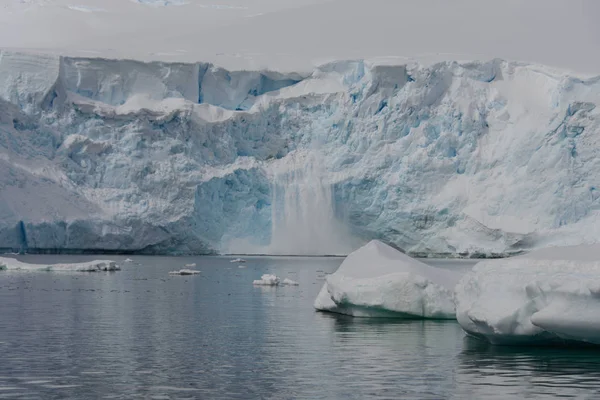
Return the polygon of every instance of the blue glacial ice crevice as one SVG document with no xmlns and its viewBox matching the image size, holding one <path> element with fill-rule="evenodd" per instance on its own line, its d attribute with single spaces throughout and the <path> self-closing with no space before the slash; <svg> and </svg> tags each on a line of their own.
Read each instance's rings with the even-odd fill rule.
<svg viewBox="0 0 600 400">
<path fill-rule="evenodd" d="M 177 254 L 223 252 L 293 254 L 345 254 L 374 238 L 418 254 L 499 254 L 554 244 L 576 244 L 599 240 L 598 223 L 600 204 L 597 155 L 600 127 L 600 79 L 575 77 L 540 66 L 506 61 L 398 65 L 364 60 L 337 61 L 317 67 L 310 74 L 272 71 L 229 71 L 208 63 L 190 64 L 46 56 L 1 51 L 0 64 L 0 248 L 20 249 L 25 235 L 29 251 L 103 251 Z"/>
</svg>

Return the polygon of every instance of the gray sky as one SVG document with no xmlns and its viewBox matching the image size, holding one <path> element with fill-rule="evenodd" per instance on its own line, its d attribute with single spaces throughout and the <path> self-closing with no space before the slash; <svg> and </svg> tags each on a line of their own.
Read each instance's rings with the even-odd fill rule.
<svg viewBox="0 0 600 400">
<path fill-rule="evenodd" d="M 266 67 L 292 69 L 308 66 L 312 63 L 342 58 L 403 57 L 427 61 L 502 58 L 540 63 L 588 74 L 600 75 L 600 3 L 596 0 L 262 0 L 189 0 L 187 5 L 155 7 L 140 4 L 132 0 L 29 0 L 25 3 L 15 0 L 0 0 L 0 48 L 38 49 L 64 54 L 190 61 L 214 61 L 229 67 Z"/>
</svg>

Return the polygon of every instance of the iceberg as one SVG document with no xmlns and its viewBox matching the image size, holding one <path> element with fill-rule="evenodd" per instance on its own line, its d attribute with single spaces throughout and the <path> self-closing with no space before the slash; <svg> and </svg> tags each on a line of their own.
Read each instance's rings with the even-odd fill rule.
<svg viewBox="0 0 600 400">
<path fill-rule="evenodd" d="M 88 272 L 111 271 L 117 271 L 121 269 L 114 261 L 106 260 L 96 260 L 87 262 L 63 264 L 64 263 L 52 264 L 34 264 L 26 263 L 10 258 L 0 257 L 0 270 L 33 271 L 73 272 Z"/>
<path fill-rule="evenodd" d="M 317 310 L 334 312 L 359 317 L 383 317 L 455 319 L 455 309 L 452 290 L 461 277 L 460 273 L 433 267 L 416 260 L 375 239 L 349 255 L 334 274 L 328 275 L 324 284 L 313 305 Z"/>
<path fill-rule="evenodd" d="M 535 251 L 526 255 L 506 259 L 480 262 L 462 278 L 456 289 L 456 314 L 458 322 L 468 334 L 488 341 L 493 344 L 547 344 L 571 342 L 600 344 L 600 256 L 600 245 L 557 247 Z"/>
<path fill-rule="evenodd" d="M 170 270 L 169 275 L 195 275 L 200 274 L 201 271 L 194 270 L 188 269 L 181 269 L 179 270 L 171 271 Z"/>
<path fill-rule="evenodd" d="M 294 286 L 298 286 L 299 283 L 288 278 L 282 280 L 275 275 L 271 274 L 263 274 L 259 280 L 254 280 L 252 285 L 263 286 L 276 286 L 281 285 Z"/>
<path fill-rule="evenodd" d="M 253 285 L 264 286 L 275 286 L 279 285 L 280 281 L 280 278 L 275 275 L 269 274 L 263 274 L 259 280 L 255 280 L 253 281 Z"/>
</svg>

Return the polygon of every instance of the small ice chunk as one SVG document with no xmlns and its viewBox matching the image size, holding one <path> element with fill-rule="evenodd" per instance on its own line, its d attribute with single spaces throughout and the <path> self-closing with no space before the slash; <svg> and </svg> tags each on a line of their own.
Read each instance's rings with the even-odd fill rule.
<svg viewBox="0 0 600 400">
<path fill-rule="evenodd" d="M 288 278 L 285 278 L 282 282 L 283 285 L 298 286 L 299 284 L 299 283 L 295 281 Z"/>
<path fill-rule="evenodd" d="M 191 263 L 189 264 L 188 264 L 183 265 L 187 268 L 191 268 L 196 267 L 196 263 Z"/>
<path fill-rule="evenodd" d="M 127 258 L 123 261 L 126 263 L 132 263 L 133 261 L 132 259 L 128 258 Z"/>
<path fill-rule="evenodd" d="M 201 271 L 194 270 L 188 269 L 179 269 L 181 270 L 171 271 L 168 273 L 171 275 L 193 275 L 200 274 Z"/>
<path fill-rule="evenodd" d="M 492 260 L 480 262 L 462 278 L 455 291 L 458 322 L 467 333 L 486 340 L 493 344 L 523 344 L 527 343 L 550 344 L 559 341 L 573 341 L 600 344 L 600 260 L 600 250 L 599 246 L 574 246 L 568 247 L 543 249 L 522 256 L 499 260 Z"/>
<path fill-rule="evenodd" d="M 272 286 L 276 286 L 280 283 L 280 279 L 275 275 L 269 274 L 263 274 L 260 280 L 254 280 L 253 283 L 255 285 Z"/>
<path fill-rule="evenodd" d="M 120 270 L 120 268 L 115 261 L 107 260 L 97 260 L 85 262 L 65 264 L 61 263 L 55 264 L 32 264 L 21 262 L 15 259 L 0 257 L 0 270 L 40 271 L 71 272 L 86 272 L 109 271 L 115 271 Z"/>
<path fill-rule="evenodd" d="M 455 319 L 455 311 L 453 297 L 453 288 L 460 279 L 460 273 L 433 267 L 416 260 L 381 242 L 374 240 L 349 255 L 334 274 L 328 275 L 322 288 L 315 301 L 314 306 L 317 310 L 335 312 L 360 317 L 386 317 Z"/>
<path fill-rule="evenodd" d="M 229 261 L 232 263 L 245 263 L 246 261 L 246 260 L 239 258 L 237 258 Z"/>
<path fill-rule="evenodd" d="M 248 268 L 244 265 L 239 265 L 238 268 L 243 269 L 244 268 Z"/>
</svg>

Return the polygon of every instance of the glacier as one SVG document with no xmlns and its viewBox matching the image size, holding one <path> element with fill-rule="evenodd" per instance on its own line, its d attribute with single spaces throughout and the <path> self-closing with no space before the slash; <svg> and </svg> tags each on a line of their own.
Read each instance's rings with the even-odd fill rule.
<svg viewBox="0 0 600 400">
<path fill-rule="evenodd" d="M 538 65 L 500 60 L 423 64 L 384 59 L 335 61 L 317 66 L 312 71 L 228 70 L 210 63 L 176 63 L 72 57 L 1 50 L 0 54 L 0 248 L 33 252 L 98 252 L 161 254 L 265 253 L 272 254 L 347 254 L 374 238 L 407 250 L 411 255 L 484 256 L 506 255 L 545 246 L 593 243 L 600 239 L 599 111 L 600 77 L 584 77 Z"/>
</svg>

